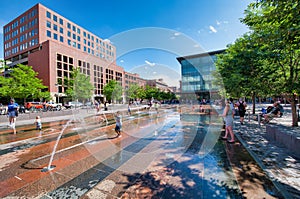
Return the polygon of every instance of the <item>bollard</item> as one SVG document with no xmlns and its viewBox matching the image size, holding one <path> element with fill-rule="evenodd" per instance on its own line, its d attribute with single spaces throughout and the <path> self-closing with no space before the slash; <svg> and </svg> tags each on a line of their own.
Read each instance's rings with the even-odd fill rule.
<svg viewBox="0 0 300 199">
<path fill-rule="evenodd" d="M 248 108 L 247 112 L 248 110 L 248 121 L 250 124 L 250 110 Z"/>
</svg>

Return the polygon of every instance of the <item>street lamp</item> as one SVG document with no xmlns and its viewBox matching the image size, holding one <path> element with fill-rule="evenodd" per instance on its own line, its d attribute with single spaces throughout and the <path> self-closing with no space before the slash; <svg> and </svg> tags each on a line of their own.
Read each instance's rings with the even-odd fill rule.
<svg viewBox="0 0 300 199">
<path fill-rule="evenodd" d="M 60 85 L 59 84 L 55 84 L 55 85 L 57 88 L 57 104 L 59 104 L 59 87 Z"/>
</svg>

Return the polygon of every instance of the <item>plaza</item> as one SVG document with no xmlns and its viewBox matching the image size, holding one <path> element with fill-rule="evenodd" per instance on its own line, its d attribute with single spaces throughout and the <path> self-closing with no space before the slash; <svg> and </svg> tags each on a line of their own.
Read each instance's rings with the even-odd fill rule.
<svg viewBox="0 0 300 199">
<path fill-rule="evenodd" d="M 238 125 L 238 118 L 235 119 L 235 133 L 238 142 L 231 144 L 218 139 L 222 132 L 222 126 L 217 113 L 213 111 L 207 114 L 192 111 L 192 107 L 185 105 L 163 105 L 158 113 L 154 110 L 149 109 L 145 106 L 135 107 L 131 116 L 126 114 L 126 107 L 120 105 L 110 106 L 109 111 L 103 111 L 96 113 L 94 109 L 67 110 L 67 112 L 54 112 L 57 116 L 42 116 L 43 122 L 43 131 L 39 132 L 29 118 L 36 115 L 22 115 L 17 123 L 17 135 L 13 135 L 6 126 L 7 122 L 1 122 L 1 153 L 2 157 L 1 170 L 1 188 L 1 198 L 154 198 L 282 198 L 295 198 L 299 196 L 299 159 L 283 147 L 277 145 L 266 138 L 265 126 L 259 126 L 257 122 L 251 118 L 244 126 Z M 118 110 L 123 112 L 123 132 L 121 138 L 117 138 L 114 129 L 114 121 L 112 113 Z M 57 149 L 53 152 L 54 145 L 58 141 Z M 49 163 L 53 153 L 53 161 Z M 51 169 L 45 170 L 51 164 Z M 57 140 L 61 133 L 61 139 Z M 286 117 L 282 122 L 287 121 Z M 47 112 L 43 114 L 52 114 Z"/>
</svg>

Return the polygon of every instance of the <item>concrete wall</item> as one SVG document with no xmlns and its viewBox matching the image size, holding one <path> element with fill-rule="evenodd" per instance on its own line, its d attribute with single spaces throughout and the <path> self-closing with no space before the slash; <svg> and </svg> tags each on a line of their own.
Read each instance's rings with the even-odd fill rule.
<svg viewBox="0 0 300 199">
<path fill-rule="evenodd" d="M 296 132 L 296 130 L 291 130 L 283 126 L 279 125 L 267 125 L 266 128 L 266 137 L 270 140 L 282 145 L 287 148 L 293 153 L 297 156 L 300 157 L 300 137 L 299 133 Z"/>
</svg>

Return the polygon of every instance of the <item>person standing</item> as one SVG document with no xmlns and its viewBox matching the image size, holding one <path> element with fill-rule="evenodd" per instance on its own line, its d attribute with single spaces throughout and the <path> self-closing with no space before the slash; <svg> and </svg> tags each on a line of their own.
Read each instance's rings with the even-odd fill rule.
<svg viewBox="0 0 300 199">
<path fill-rule="evenodd" d="M 131 103 L 129 101 L 128 106 L 128 115 L 131 116 L 131 106 L 130 108 Z"/>
<path fill-rule="evenodd" d="M 96 112 L 98 113 L 100 110 L 100 105 L 98 101 L 96 99 L 94 103 L 95 104 Z"/>
<path fill-rule="evenodd" d="M 40 116 L 36 116 L 35 122 L 34 122 L 36 125 L 36 130 L 42 130 L 42 124 Z"/>
<path fill-rule="evenodd" d="M 16 118 L 18 115 L 18 109 L 19 105 L 16 103 L 14 99 L 11 99 L 9 104 L 8 105 L 8 114 L 9 122 L 8 126 L 13 129 L 14 134 L 16 134 L 16 127 L 15 129 Z"/>
<path fill-rule="evenodd" d="M 230 106 L 230 101 L 227 100 L 226 103 L 224 110 L 222 115 L 221 115 L 224 119 L 226 127 L 225 128 L 225 132 L 226 132 L 224 137 L 221 138 L 228 141 L 226 142 L 233 143 L 235 142 L 234 138 L 233 127 L 233 120 L 234 122 L 233 115 L 233 111 L 231 107 Z M 228 140 L 228 134 L 230 134 L 230 140 Z"/>
<path fill-rule="evenodd" d="M 115 132 L 117 133 L 117 137 L 122 137 L 121 133 L 122 125 L 122 117 L 120 111 L 117 111 L 115 115 L 116 126 L 115 127 Z"/>
<path fill-rule="evenodd" d="M 238 102 L 235 104 L 237 105 L 240 118 L 240 122 L 242 126 L 244 123 L 244 117 L 246 112 L 246 108 L 247 106 L 246 102 L 243 101 L 241 97 Z"/>
</svg>

